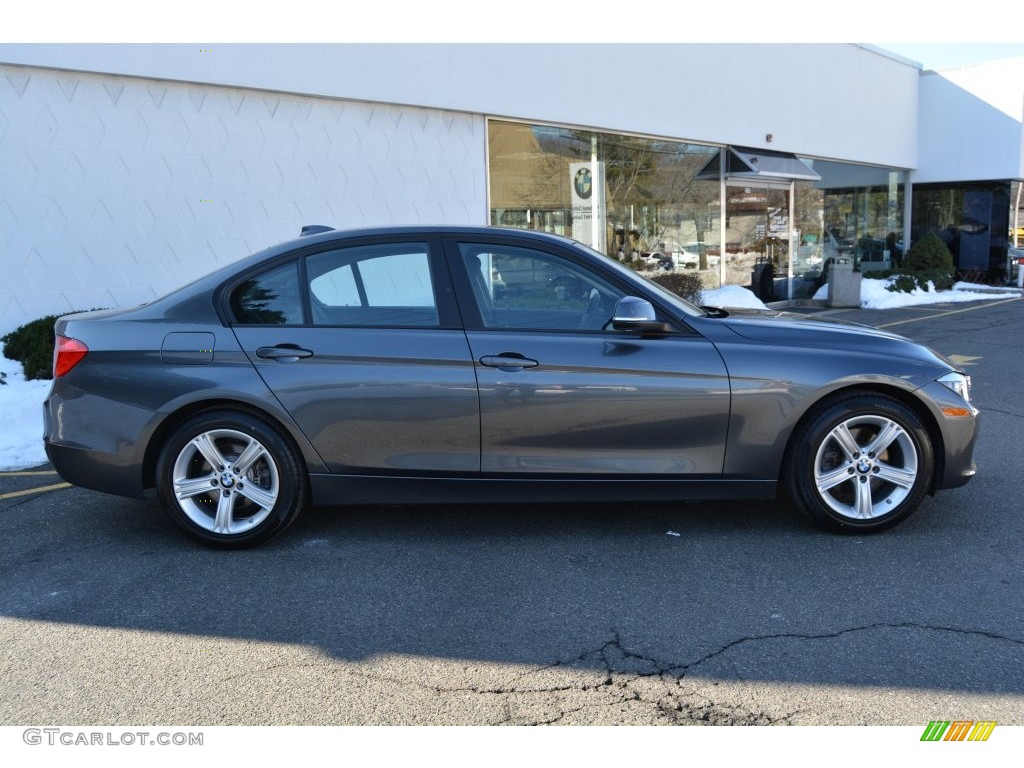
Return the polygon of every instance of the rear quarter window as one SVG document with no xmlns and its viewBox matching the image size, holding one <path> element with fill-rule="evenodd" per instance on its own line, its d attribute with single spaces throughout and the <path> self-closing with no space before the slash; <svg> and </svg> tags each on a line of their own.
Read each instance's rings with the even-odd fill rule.
<svg viewBox="0 0 1024 768">
<path fill-rule="evenodd" d="M 241 324 L 268 325 L 299 325 L 304 323 L 297 262 L 292 262 L 271 269 L 246 280 L 232 291 L 229 303 L 236 323 Z"/>
</svg>

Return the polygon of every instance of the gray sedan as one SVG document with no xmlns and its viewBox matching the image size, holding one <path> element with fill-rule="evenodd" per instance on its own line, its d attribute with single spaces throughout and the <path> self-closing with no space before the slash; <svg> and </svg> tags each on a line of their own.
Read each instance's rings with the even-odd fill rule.
<svg viewBox="0 0 1024 768">
<path fill-rule="evenodd" d="M 68 483 L 138 498 L 154 487 L 174 523 L 199 542 L 218 547 L 253 547 L 284 530 L 308 504 L 528 501 L 769 499 L 782 490 L 811 521 L 832 531 L 862 533 L 883 530 L 908 517 L 927 494 L 965 484 L 973 475 L 977 419 L 967 375 L 937 353 L 904 338 L 868 328 L 777 312 L 697 308 L 588 247 L 554 235 L 483 227 L 423 227 L 320 232 L 267 249 L 141 307 L 69 315 L 56 321 L 55 379 L 45 406 L 45 444 L 54 467 Z"/>
</svg>

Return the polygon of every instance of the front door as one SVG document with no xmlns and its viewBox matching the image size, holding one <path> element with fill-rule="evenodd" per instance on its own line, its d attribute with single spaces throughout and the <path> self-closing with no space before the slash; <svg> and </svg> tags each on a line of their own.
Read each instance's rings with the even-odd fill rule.
<svg viewBox="0 0 1024 768">
<path fill-rule="evenodd" d="M 683 332 L 662 338 L 641 338 L 608 328 L 615 303 L 626 290 L 569 255 L 511 242 L 501 243 L 448 242 L 449 260 L 457 274 L 456 285 L 479 385 L 481 426 L 481 465 L 484 473 L 595 474 L 629 476 L 719 476 L 722 470 L 730 404 L 729 380 L 723 363 L 715 347 L 700 335 Z"/>
</svg>

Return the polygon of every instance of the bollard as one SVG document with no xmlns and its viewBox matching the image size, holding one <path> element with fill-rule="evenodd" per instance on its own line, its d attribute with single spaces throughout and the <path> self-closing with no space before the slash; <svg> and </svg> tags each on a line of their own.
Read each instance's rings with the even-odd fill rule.
<svg viewBox="0 0 1024 768">
<path fill-rule="evenodd" d="M 1024 259 L 1018 259 L 1018 265 L 1017 288 L 1024 288 Z"/>
</svg>

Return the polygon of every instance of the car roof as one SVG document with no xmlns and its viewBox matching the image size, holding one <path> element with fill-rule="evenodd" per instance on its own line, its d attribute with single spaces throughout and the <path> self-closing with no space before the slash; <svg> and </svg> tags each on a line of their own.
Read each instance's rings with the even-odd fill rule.
<svg viewBox="0 0 1024 768">
<path fill-rule="evenodd" d="M 433 225 L 416 225 L 361 227 L 329 230 L 303 236 L 280 243 L 280 246 L 296 246 L 302 243 L 325 241 L 358 237 L 371 237 L 393 235 L 414 235 L 418 234 L 437 235 L 456 234 L 460 235 L 469 234 L 487 236 L 504 235 L 570 243 L 575 242 L 570 238 L 556 234 L 534 230 L 487 225 L 446 225 L 437 224 Z"/>
<path fill-rule="evenodd" d="M 267 261 L 299 249 L 334 242 L 384 236 L 465 236 L 487 238 L 512 237 L 566 246 L 579 245 L 570 238 L 555 234 L 530 230 L 482 225 L 406 225 L 333 229 L 280 242 L 221 266 L 213 271 L 184 284 L 144 305 L 155 309 L 187 299 L 190 295 L 206 293 L 235 275 L 243 273 Z"/>
<path fill-rule="evenodd" d="M 231 263 L 233 267 L 242 270 L 268 259 L 296 249 L 318 244 L 360 238 L 371 238 L 385 236 L 468 236 L 488 238 L 493 237 L 513 237 L 566 246 L 579 245 L 569 237 L 546 232 L 498 226 L 465 224 L 461 225 L 414 225 L 361 227 L 329 230 L 301 236 L 278 243 Z"/>
</svg>

